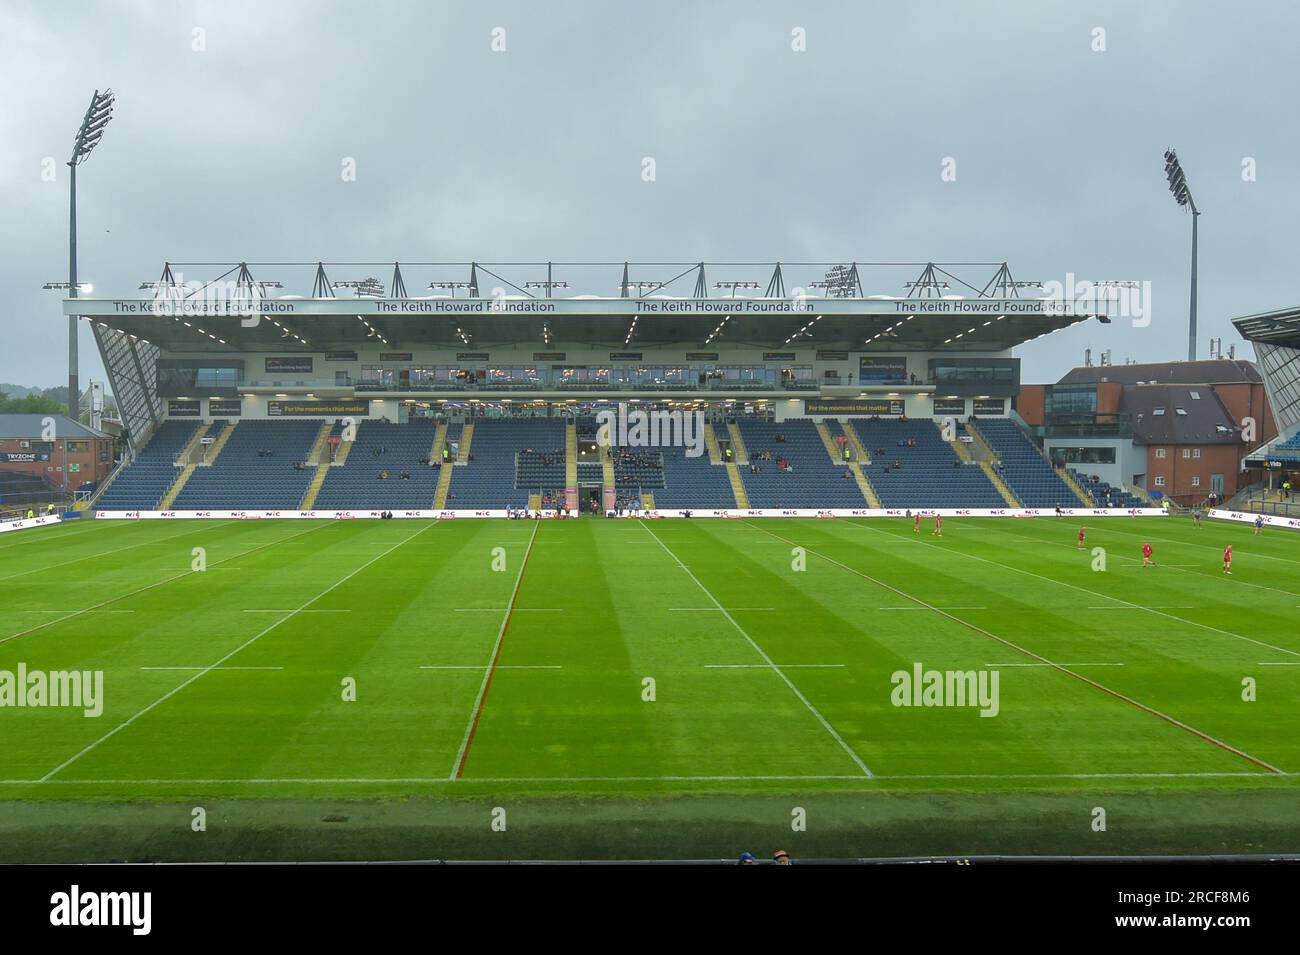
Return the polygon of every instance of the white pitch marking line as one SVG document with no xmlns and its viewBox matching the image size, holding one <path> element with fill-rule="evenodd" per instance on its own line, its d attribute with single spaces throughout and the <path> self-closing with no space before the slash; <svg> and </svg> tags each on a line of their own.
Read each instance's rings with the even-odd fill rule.
<svg viewBox="0 0 1300 955">
<path fill-rule="evenodd" d="M 729 665 L 703 665 L 707 669 L 769 669 L 768 665 L 764 664 L 733 664 Z M 846 668 L 845 664 L 780 664 L 781 669 L 800 668 Z"/>
<path fill-rule="evenodd" d="M 283 666 L 219 666 L 215 667 L 193 666 L 142 666 L 138 669 L 149 671 L 189 671 L 212 670 L 284 670 Z"/>
<path fill-rule="evenodd" d="M 55 564 L 48 565 L 1 577 L 0 581 L 6 581 L 77 563 L 96 559 L 128 550 L 172 540 L 176 538 L 201 532 L 204 528 L 190 527 L 180 533 L 152 539 L 106 551 L 75 558 Z M 235 521 L 224 521 L 214 525 L 210 525 L 207 529 L 229 525 Z"/>
<path fill-rule="evenodd" d="M 63 614 L 72 613 L 72 611 L 62 610 L 40 609 L 26 609 L 22 610 L 16 610 L 11 612 L 24 613 L 51 614 Z M 132 614 L 136 612 L 135 610 L 99 610 L 95 611 L 84 611 L 87 612 L 93 612 L 117 614 Z"/>
<path fill-rule="evenodd" d="M 644 521 L 639 521 L 645 530 L 695 583 L 744 638 L 762 659 L 781 679 L 868 778 L 874 774 L 861 758 L 847 743 L 838 732 L 788 677 L 781 668 L 777 666 L 763 649 L 744 629 L 699 579 L 654 532 Z"/>
<path fill-rule="evenodd" d="M 424 670 L 472 670 L 479 671 L 489 669 L 490 665 L 422 665 L 417 668 Z M 563 669 L 561 665 L 497 665 L 496 670 L 556 670 Z"/>
<path fill-rule="evenodd" d="M 1073 584 L 987 558 L 957 550 L 942 549 L 942 553 L 953 555 L 987 564 L 1084 593 L 1135 609 L 1142 610 L 1179 622 L 1214 632 L 1293 656 L 1300 657 L 1300 652 L 1277 646 L 1240 634 L 1196 621 L 1176 617 L 1163 611 L 1085 588 Z M 894 538 L 898 535 L 847 519 L 842 519 L 849 526 Z"/>
<path fill-rule="evenodd" d="M 1187 610 L 1204 609 L 1190 606 L 1162 606 L 1158 605 L 1142 606 L 1112 605 L 1105 605 L 1103 606 L 1089 606 L 1087 610 L 1131 610 L 1135 609 L 1144 610 Z"/>
<path fill-rule="evenodd" d="M 1088 684 L 1149 714 L 1157 717 L 1201 739 L 1244 759 L 1274 774 L 1285 774 L 1283 770 L 1196 728 L 1133 698 L 1096 682 L 1046 658 L 1041 654 L 1012 642 L 1008 639 L 973 625 L 926 603 L 922 598 L 906 593 L 898 588 L 826 555 L 809 550 L 815 555 L 906 599 L 912 599 L 922 606 L 926 606 L 950 620 L 972 629 L 1012 649 L 1043 663 L 1055 666 L 1058 671 Z M 1014 571 L 1019 569 L 1014 567 L 964 553 L 958 550 L 949 551 L 944 547 L 943 552 L 969 557 Z M 1121 603 L 1127 602 L 1068 584 L 1064 585 L 1072 588 Z M 1027 571 L 1019 572 L 1053 582 L 1050 578 Z M 874 530 L 863 525 L 848 521 L 851 526 Z M 890 532 L 875 531 L 889 537 L 897 537 Z M 772 532 L 764 530 L 770 535 L 785 540 Z M 1165 614 L 1160 614 L 1175 620 L 1181 619 Z"/>
<path fill-rule="evenodd" d="M 1165 538 L 1146 537 L 1146 535 L 1137 535 L 1107 527 L 1108 531 L 1136 538 L 1145 537 L 1149 540 L 1159 540 L 1190 546 L 1204 547 L 1208 549 L 1217 549 L 1216 545 L 1205 545 Z M 1300 595 L 1295 592 L 1238 579 L 1234 580 L 1234 586 L 1244 586 L 1292 596 Z M 1035 541 L 1046 544 L 1057 543 L 1064 545 L 1065 542 L 1054 542 L 1035 537 L 1028 537 L 999 527 L 990 529 L 1027 541 Z M 1180 569 L 1204 568 L 1205 565 L 1176 565 L 1160 564 L 1159 566 Z M 1121 554 L 1119 559 L 1136 563 L 1138 558 Z M 1222 579 L 1223 574 L 1211 573 L 1210 578 Z M 1267 557 L 1271 556 L 1252 552 L 1251 557 Z M 1269 557 L 1277 560 L 1289 560 L 1285 558 Z M 1203 574 L 1198 576 L 1208 576 Z"/>
<path fill-rule="evenodd" d="M 81 523 L 79 527 L 71 521 L 63 521 L 49 527 L 65 529 L 56 537 L 34 535 L 25 537 L 19 535 L 18 539 L 8 543 L 0 545 L 0 551 L 12 550 L 16 547 L 23 546 L 34 540 L 46 543 L 53 542 L 57 543 L 66 538 L 72 536 L 71 532 L 79 529 L 83 530 L 96 527 L 102 528 L 110 526 L 113 522 L 93 520 L 87 523 Z M 80 521 L 80 519 L 73 519 L 73 521 Z"/>
<path fill-rule="evenodd" d="M 297 611 L 301 613 L 351 613 L 352 609 L 310 609 Z M 248 613 L 264 613 L 285 614 L 292 613 L 295 611 L 289 610 L 261 609 L 246 609 L 241 612 Z"/>
<path fill-rule="evenodd" d="M 194 682 L 211 670 L 223 665 L 228 660 L 318 600 L 329 594 L 383 557 L 412 540 L 439 522 L 435 520 L 352 571 L 316 596 L 307 601 L 293 612 L 264 629 L 226 654 L 209 666 L 199 671 L 180 684 L 114 727 L 108 732 L 89 744 L 76 754 L 53 769 L 40 780 L 44 782 L 91 751 Z"/>
<path fill-rule="evenodd" d="M 1290 661 L 1285 662 L 1263 662 L 1256 665 L 1262 666 L 1300 666 L 1300 662 Z"/>
<path fill-rule="evenodd" d="M 917 607 L 881 607 L 877 610 L 884 611 L 927 611 L 928 608 L 916 606 Z M 935 609 L 945 610 L 946 611 L 987 610 L 988 608 L 984 607 L 964 606 L 962 607 L 939 607 Z"/>
<path fill-rule="evenodd" d="M 494 777 L 451 779 L 444 777 L 354 778 L 130 779 L 102 779 L 92 780 L 70 779 L 36 780 L 0 779 L 0 785 L 33 785 L 43 782 L 47 785 L 104 786 L 288 785 L 335 785 L 460 784 L 469 783 L 497 784 L 514 783 L 634 782 L 861 781 L 864 777 L 856 775 L 615 776 L 561 777 Z M 1058 779 L 1076 780 L 1198 778 L 1244 778 L 1275 779 L 1279 774 L 1259 772 L 1208 772 L 1059 773 L 1055 774 L 1012 773 L 960 774 L 905 774 L 872 777 L 873 781 L 976 780 Z M 1293 773 L 1281 773 L 1282 778 L 1297 775 Z"/>
<path fill-rule="evenodd" d="M 199 573 L 191 568 L 135 590 L 109 598 L 97 604 L 82 610 L 70 612 L 47 623 L 31 627 L 26 630 L 0 638 L 0 644 L 16 639 L 58 623 L 91 612 L 177 580 Z M 300 533 L 287 536 L 272 544 L 259 545 L 247 551 L 225 558 L 216 563 L 240 558 L 265 547 L 294 540 L 330 525 L 325 523 L 315 525 Z M 208 570 L 220 569 L 214 563 Z"/>
<path fill-rule="evenodd" d="M 698 611 L 717 612 L 723 608 L 718 607 L 687 607 L 683 608 L 669 608 L 670 612 L 694 612 Z M 776 608 L 768 607 L 733 607 L 725 609 L 734 612 L 773 612 Z"/>
</svg>

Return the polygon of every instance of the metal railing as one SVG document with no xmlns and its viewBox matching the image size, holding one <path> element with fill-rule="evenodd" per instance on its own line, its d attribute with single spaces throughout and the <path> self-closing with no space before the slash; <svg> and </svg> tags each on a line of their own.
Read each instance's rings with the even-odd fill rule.
<svg viewBox="0 0 1300 955">
<path fill-rule="evenodd" d="M 329 389 L 350 388 L 358 395 L 396 393 L 458 394 L 480 392 L 535 392 L 548 391 L 571 392 L 696 391 L 725 392 L 774 391 L 818 391 L 823 384 L 839 384 L 840 380 L 823 382 L 816 379 L 788 379 L 773 382 L 748 380 L 707 379 L 702 383 L 694 376 L 690 379 L 657 380 L 645 379 L 634 382 L 543 380 L 500 380 L 384 382 L 352 379 L 342 380 L 307 379 L 286 380 L 250 379 L 240 382 L 239 389 L 310 389 L 324 391 Z"/>
<path fill-rule="evenodd" d="M 1276 491 L 1258 490 L 1233 498 L 1232 509 L 1288 518 L 1300 517 L 1300 496 L 1293 494 L 1290 499 L 1283 497 L 1279 498 L 1282 492 Z"/>
</svg>

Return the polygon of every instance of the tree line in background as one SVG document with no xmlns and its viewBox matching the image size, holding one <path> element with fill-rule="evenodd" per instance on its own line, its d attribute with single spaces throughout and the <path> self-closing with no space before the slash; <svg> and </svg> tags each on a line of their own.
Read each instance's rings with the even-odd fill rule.
<svg viewBox="0 0 1300 955">
<path fill-rule="evenodd" d="M 66 386 L 47 388 L 32 387 L 0 382 L 0 414 L 26 413 L 31 414 L 67 414 L 67 400 L 68 390 Z M 111 418 L 118 416 L 116 403 L 112 395 L 104 395 L 104 415 Z"/>
<path fill-rule="evenodd" d="M 26 413 L 33 414 L 67 414 L 67 386 L 49 388 L 33 388 L 7 383 L 0 383 L 0 414 Z"/>
</svg>

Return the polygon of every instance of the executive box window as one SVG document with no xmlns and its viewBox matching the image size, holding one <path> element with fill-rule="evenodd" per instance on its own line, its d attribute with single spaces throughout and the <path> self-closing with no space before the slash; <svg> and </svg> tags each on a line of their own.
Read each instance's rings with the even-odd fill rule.
<svg viewBox="0 0 1300 955">
<path fill-rule="evenodd" d="M 934 383 L 989 382 L 1001 382 L 1010 383 L 1018 381 L 1019 359 L 963 359 L 953 358 L 951 359 L 931 359 L 929 363 L 931 377 Z"/>
<path fill-rule="evenodd" d="M 945 357 L 928 360 L 929 381 L 937 386 L 940 393 L 961 396 L 1013 397 L 1018 393 L 1020 378 L 1020 360 L 1012 358 L 967 358 Z"/>
<path fill-rule="evenodd" d="M 1057 416 L 1080 415 L 1094 415 L 1097 410 L 1097 393 L 1094 385 L 1080 388 L 1056 386 L 1047 391 L 1044 409 L 1046 416 L 1050 419 Z"/>
<path fill-rule="evenodd" d="M 1070 447 L 1052 446 L 1050 453 L 1053 463 L 1059 466 L 1063 465 L 1086 464 L 1114 464 L 1116 460 L 1116 449 L 1112 447 L 1098 447 L 1090 446 Z"/>
<path fill-rule="evenodd" d="M 158 394 L 162 397 L 190 397 L 199 394 L 222 397 L 235 397 L 244 371 L 244 362 L 240 360 L 219 361 L 203 360 L 159 359 L 157 363 Z"/>
</svg>

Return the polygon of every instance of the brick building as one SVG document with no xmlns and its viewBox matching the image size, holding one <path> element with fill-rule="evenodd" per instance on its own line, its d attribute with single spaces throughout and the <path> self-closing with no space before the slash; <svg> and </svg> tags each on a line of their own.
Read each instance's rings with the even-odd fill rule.
<svg viewBox="0 0 1300 955">
<path fill-rule="evenodd" d="M 90 428 L 62 415 L 21 414 L 0 414 L 0 477 L 8 475 L 27 475 L 40 477 L 49 485 L 71 491 L 88 482 L 100 483 L 113 468 L 114 440 L 110 435 Z"/>
<path fill-rule="evenodd" d="M 1278 434 L 1262 376 L 1255 363 L 1236 358 L 1203 361 L 1076 367 L 1054 385 L 1023 385 L 1014 408 L 1036 434 L 1053 461 L 1116 486 L 1135 486 L 1155 496 L 1167 496 L 1182 504 L 1199 504 L 1213 492 L 1226 498 L 1261 475 L 1242 470 L 1245 453 Z"/>
</svg>

